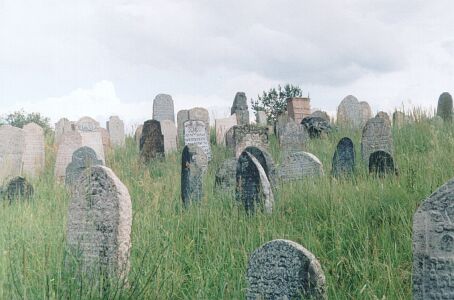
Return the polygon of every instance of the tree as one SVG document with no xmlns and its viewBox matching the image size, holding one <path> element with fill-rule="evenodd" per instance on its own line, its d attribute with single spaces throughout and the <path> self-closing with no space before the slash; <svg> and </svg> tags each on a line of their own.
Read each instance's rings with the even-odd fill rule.
<svg viewBox="0 0 454 300">
<path fill-rule="evenodd" d="M 287 84 L 282 88 L 279 84 L 277 88 L 271 88 L 268 92 L 263 91 L 262 96 L 258 95 L 256 100 L 251 99 L 251 106 L 253 110 L 258 111 L 265 111 L 269 123 L 273 124 L 277 119 L 279 115 L 286 111 L 287 107 L 287 98 L 298 97 L 302 97 L 302 91 L 300 87 L 289 84 Z"/>
<path fill-rule="evenodd" d="M 22 128 L 27 124 L 32 122 L 35 123 L 40 126 L 44 129 L 47 134 L 51 131 L 50 124 L 50 119 L 47 117 L 41 116 L 41 114 L 35 112 L 31 113 L 27 113 L 23 110 L 19 110 L 21 111 L 16 111 L 13 113 L 7 115 L 5 120 L 7 124 L 17 127 Z"/>
</svg>

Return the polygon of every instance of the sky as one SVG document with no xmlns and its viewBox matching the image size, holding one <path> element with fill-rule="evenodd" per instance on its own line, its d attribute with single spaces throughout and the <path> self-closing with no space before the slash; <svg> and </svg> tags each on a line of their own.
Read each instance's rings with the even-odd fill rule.
<svg viewBox="0 0 454 300">
<path fill-rule="evenodd" d="M 250 0 L 246 1 L 190 0 L 72 0 L 0 0 L 0 116 L 23 108 L 27 112 L 39 112 L 56 123 L 61 116 L 74 120 L 86 115 L 94 117 L 103 124 L 110 115 L 119 115 L 129 128 L 152 117 L 153 98 L 160 93 L 172 94 L 176 111 L 197 106 L 207 108 L 215 118 L 226 117 L 237 91 L 244 91 L 250 100 L 265 90 L 288 83 L 300 86 L 304 95 L 310 95 L 312 107 L 334 114 L 340 101 L 350 93 L 362 101 L 369 101 L 374 113 L 381 110 L 392 112 L 396 108 L 417 106 L 433 110 L 442 91 L 454 94 L 454 1 L 450 0 Z"/>
</svg>

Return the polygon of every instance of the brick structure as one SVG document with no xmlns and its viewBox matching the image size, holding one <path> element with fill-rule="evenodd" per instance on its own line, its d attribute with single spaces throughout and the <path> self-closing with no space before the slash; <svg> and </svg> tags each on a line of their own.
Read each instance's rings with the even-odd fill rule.
<svg viewBox="0 0 454 300">
<path fill-rule="evenodd" d="M 292 98 L 288 98 L 287 101 L 287 109 L 289 117 L 293 119 L 297 124 L 300 124 L 303 118 L 311 115 L 311 113 L 310 98 L 296 97 Z"/>
</svg>

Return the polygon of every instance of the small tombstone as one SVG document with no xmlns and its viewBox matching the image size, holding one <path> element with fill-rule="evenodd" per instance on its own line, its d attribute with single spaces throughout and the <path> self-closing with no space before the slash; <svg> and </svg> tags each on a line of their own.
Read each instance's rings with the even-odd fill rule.
<svg viewBox="0 0 454 300">
<path fill-rule="evenodd" d="M 396 174 L 396 171 L 393 158 L 390 154 L 384 151 L 379 150 L 379 151 L 374 152 L 370 155 L 369 162 L 369 172 L 377 175 L 381 177 L 382 177 L 388 174 Z"/>
<path fill-rule="evenodd" d="M 302 246 L 292 241 L 279 239 L 268 242 L 253 252 L 248 262 L 247 275 L 248 286 L 246 294 L 246 299 L 250 300 L 269 299 L 327 299 L 325 275 L 317 258 L 309 251 Z"/>
<path fill-rule="evenodd" d="M 332 161 L 332 175 L 335 177 L 340 177 L 353 175 L 355 168 L 355 152 L 354 145 L 351 139 L 347 137 L 343 137 L 339 142 L 336 148 Z"/>
<path fill-rule="evenodd" d="M 34 123 L 28 123 L 23 128 L 24 132 L 25 144 L 25 149 L 23 155 L 23 174 L 24 174 L 30 177 L 35 177 L 42 173 L 44 169 L 45 165 L 45 151 L 44 132 L 43 128 L 38 125 Z"/>
<path fill-rule="evenodd" d="M 283 156 L 294 152 L 298 152 L 306 150 L 306 145 L 309 139 L 309 135 L 306 129 L 303 125 L 295 123 L 292 119 L 282 127 L 280 131 L 279 140 L 279 144 L 281 148 L 281 152 Z"/>
<path fill-rule="evenodd" d="M 453 107 L 453 103 L 452 96 L 447 92 L 445 92 L 440 95 L 438 102 L 437 111 L 437 115 L 441 117 L 445 122 L 450 122 L 452 121 Z"/>
<path fill-rule="evenodd" d="M 165 153 L 169 153 L 177 150 L 178 144 L 178 136 L 177 129 L 175 125 L 172 121 L 168 120 L 160 121 L 161 125 L 161 130 L 164 137 L 164 149 Z"/>
<path fill-rule="evenodd" d="M 82 140 L 82 146 L 86 146 L 92 148 L 96 153 L 99 159 L 101 159 L 104 163 L 105 161 L 105 156 L 103 142 L 101 133 L 98 128 L 96 131 L 81 131 L 80 133 Z"/>
<path fill-rule="evenodd" d="M 238 124 L 237 123 L 236 115 L 229 116 L 231 117 L 220 119 L 216 119 L 215 122 L 216 137 L 216 141 L 218 145 L 225 145 L 226 143 L 225 139 L 226 135 L 230 128 Z"/>
<path fill-rule="evenodd" d="M 109 133 L 112 146 L 124 147 L 125 143 L 125 133 L 124 122 L 117 116 L 111 116 L 107 122 L 106 127 Z"/>
<path fill-rule="evenodd" d="M 237 124 L 240 125 L 248 125 L 250 122 L 249 117 L 249 113 L 246 96 L 244 92 L 237 92 L 235 96 L 233 104 L 231 108 L 231 115 L 235 114 L 237 118 Z"/>
<path fill-rule="evenodd" d="M 243 152 L 240 156 L 238 160 L 236 174 L 236 197 L 237 201 L 243 204 L 247 213 L 250 214 L 254 214 L 257 206 L 263 206 L 265 213 L 271 213 L 274 205 L 274 196 L 271 189 L 271 185 L 263 168 L 258 160 L 251 154 L 247 152 Z"/>
<path fill-rule="evenodd" d="M 0 184 L 5 180 L 9 178 L 21 175 L 22 171 L 22 165 L 23 157 L 25 149 L 25 134 L 24 130 L 19 128 L 8 125 L 0 125 Z"/>
<path fill-rule="evenodd" d="M 369 163 L 369 158 L 372 153 L 376 151 L 381 150 L 388 153 L 393 157 L 393 140 L 390 125 L 384 118 L 376 117 L 368 120 L 362 131 L 361 146 L 361 154 L 364 162 L 368 165 Z"/>
<path fill-rule="evenodd" d="M 61 138 L 64 133 L 75 130 L 75 124 L 67 119 L 68 118 L 61 118 L 55 125 L 55 133 L 54 142 L 57 146 L 61 141 Z"/>
<path fill-rule="evenodd" d="M 247 152 L 255 157 L 261 165 L 264 170 L 267 177 L 271 184 L 274 185 L 276 182 L 276 177 L 277 175 L 274 161 L 271 155 L 265 150 L 258 147 L 253 146 L 249 146 L 243 150 Z"/>
<path fill-rule="evenodd" d="M 225 160 L 219 167 L 216 173 L 215 178 L 215 186 L 220 189 L 224 191 L 227 190 L 234 190 L 235 188 L 236 181 L 235 179 L 236 175 L 237 159 L 233 158 L 228 158 L 230 159 Z"/>
<path fill-rule="evenodd" d="M 175 124 L 174 108 L 174 104 L 173 100 L 171 96 L 167 94 L 158 94 L 155 98 L 153 102 L 153 119 L 160 122 L 161 121 L 167 120 L 171 121 Z"/>
<path fill-rule="evenodd" d="M 3 197 L 7 199 L 10 204 L 16 200 L 22 199 L 23 200 L 30 200 L 34 193 L 33 187 L 24 177 L 18 176 L 8 181 L 8 182 L 5 186 L 3 193 Z"/>
<path fill-rule="evenodd" d="M 257 125 L 262 126 L 267 126 L 267 117 L 265 111 L 262 111 L 260 110 L 256 112 L 256 121 Z"/>
<path fill-rule="evenodd" d="M 362 102 L 359 102 L 361 111 L 361 127 L 363 127 L 372 116 L 372 110 L 368 102 L 364 101 L 360 101 Z"/>
<path fill-rule="evenodd" d="M 106 156 L 109 149 L 111 149 L 111 140 L 110 135 L 107 129 L 101 127 L 97 129 L 100 132 L 101 136 L 102 143 L 104 151 L 104 156 Z"/>
<path fill-rule="evenodd" d="M 77 260 L 82 272 L 99 276 L 98 272 L 107 276 L 118 277 L 126 280 L 129 270 L 129 261 L 131 242 L 132 209 L 130 196 L 127 188 L 118 178 L 111 169 L 104 166 L 93 166 L 85 171 L 78 179 L 73 190 L 68 212 L 67 231 L 67 243 L 74 260 Z"/>
<path fill-rule="evenodd" d="M 82 139 L 81 134 L 77 131 L 71 131 L 63 134 L 61 138 L 61 141 L 58 147 L 56 158 L 55 166 L 54 175 L 58 181 L 64 181 L 65 177 L 66 169 L 68 165 L 72 160 L 72 155 L 78 148 L 82 147 Z"/>
<path fill-rule="evenodd" d="M 68 186 L 73 186 L 83 172 L 88 168 L 97 165 L 103 165 L 103 162 L 97 158 L 96 152 L 92 149 L 88 147 L 84 146 L 76 150 L 72 155 L 72 160 L 66 168 L 65 183 Z"/>
<path fill-rule="evenodd" d="M 142 124 L 138 126 L 135 131 L 134 138 L 138 146 L 139 144 L 140 146 L 140 141 L 142 134 L 143 128 L 143 124 Z"/>
<path fill-rule="evenodd" d="M 337 123 L 342 126 L 358 128 L 361 126 L 362 118 L 362 111 L 361 106 L 357 98 L 351 95 L 346 96 L 341 102 L 338 107 L 337 114 Z"/>
<path fill-rule="evenodd" d="M 143 163 L 147 163 L 152 160 L 158 158 L 165 156 L 164 141 L 164 137 L 161 130 L 161 125 L 159 121 L 153 120 L 148 120 L 144 122 L 141 139 L 140 140 L 140 147 L 139 145 L 141 162 Z"/>
<path fill-rule="evenodd" d="M 202 148 L 206 155 L 209 162 L 211 159 L 211 147 L 207 135 L 204 121 L 193 121 L 191 120 L 184 123 L 184 141 L 185 145 L 195 144 Z"/>
<path fill-rule="evenodd" d="M 388 114 L 388 113 L 381 111 L 379 111 L 376 115 L 376 117 L 384 119 L 387 123 L 391 125 L 391 120 Z"/>
<path fill-rule="evenodd" d="M 208 160 L 206 155 L 204 151 L 199 146 L 194 144 L 190 144 L 185 146 L 182 153 L 182 160 L 181 183 L 181 195 L 184 206 L 188 207 L 192 201 L 198 202 L 202 199 L 203 195 L 203 177 L 208 167 Z"/>
<path fill-rule="evenodd" d="M 100 126 L 100 125 L 97 121 L 90 117 L 85 116 L 85 117 L 80 118 L 76 123 L 76 126 L 79 131 L 84 132 L 92 132 L 97 130 Z"/>
<path fill-rule="evenodd" d="M 205 123 L 205 127 L 207 131 L 208 136 L 209 136 L 210 120 L 209 114 L 208 110 L 204 108 L 196 107 L 197 108 L 193 108 L 188 111 L 189 120 L 194 121 L 202 121 Z"/>
<path fill-rule="evenodd" d="M 266 150 L 268 149 L 268 131 L 266 127 L 262 127 L 254 125 L 243 125 L 241 126 L 235 126 L 230 129 L 233 130 L 226 135 L 226 143 L 228 148 L 233 150 L 235 154 L 235 157 L 239 157 L 246 147 L 253 146 Z"/>
<path fill-rule="evenodd" d="M 454 293 L 453 277 L 454 253 L 454 236 L 453 232 L 454 224 L 454 203 L 453 201 L 454 181 L 452 178 L 426 199 L 418 208 L 413 218 L 413 299 L 417 300 L 434 299 L 453 299 Z"/>
<path fill-rule="evenodd" d="M 324 111 L 316 110 L 318 111 L 314 111 L 310 116 L 312 117 L 316 117 L 324 119 L 326 122 L 330 123 L 330 118 L 328 114 Z"/>
<path fill-rule="evenodd" d="M 297 97 L 292 97 L 294 98 L 289 98 L 285 101 L 287 101 L 287 108 L 288 116 L 292 119 L 298 124 L 300 124 L 303 119 L 311 114 L 311 109 L 310 100 L 309 98 Z"/>
<path fill-rule="evenodd" d="M 189 120 L 189 111 L 187 110 L 179 110 L 177 114 L 177 118 L 178 136 L 180 141 L 184 140 L 183 139 L 184 131 L 184 123 Z"/>
<path fill-rule="evenodd" d="M 306 129 L 308 133 L 310 138 L 319 138 L 330 133 L 332 129 L 330 123 L 323 118 L 319 117 L 311 116 L 307 117 L 306 117 L 302 120 L 301 125 Z"/>
<path fill-rule="evenodd" d="M 399 111 L 395 111 L 393 114 L 393 126 L 398 127 L 398 128 L 403 126 L 404 125 L 406 121 L 406 117 L 404 113 Z"/>
<path fill-rule="evenodd" d="M 279 178 L 284 181 L 300 180 L 306 177 L 318 177 L 324 175 L 322 164 L 318 158 L 314 155 L 310 153 L 304 152 L 297 152 L 288 155 L 283 161 L 280 166 L 278 173 Z"/>
</svg>

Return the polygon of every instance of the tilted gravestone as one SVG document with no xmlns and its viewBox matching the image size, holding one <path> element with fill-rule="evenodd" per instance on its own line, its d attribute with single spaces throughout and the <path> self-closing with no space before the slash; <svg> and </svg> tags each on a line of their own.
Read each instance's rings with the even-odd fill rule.
<svg viewBox="0 0 454 300">
<path fill-rule="evenodd" d="M 45 165 L 45 149 L 44 132 L 43 128 L 38 125 L 34 123 L 28 123 L 23 128 L 24 132 L 25 144 L 25 149 L 23 155 L 23 174 L 31 177 L 35 177 L 39 175 L 43 172 Z"/>
<path fill-rule="evenodd" d="M 314 111 L 310 116 L 312 117 L 316 117 L 321 118 L 327 122 L 330 123 L 330 118 L 328 114 L 324 111 L 316 110 L 318 111 Z"/>
<path fill-rule="evenodd" d="M 297 123 L 291 119 L 281 128 L 279 138 L 279 143 L 281 150 L 282 155 L 285 156 L 291 153 L 303 151 L 306 149 L 307 142 L 309 141 L 309 135 L 306 129 L 303 125 Z"/>
<path fill-rule="evenodd" d="M 220 119 L 216 119 L 215 122 L 216 137 L 216 141 L 218 145 L 225 145 L 226 143 L 225 139 L 226 135 L 226 134 L 232 127 L 237 125 L 237 122 L 236 115 L 229 116 L 231 117 Z"/>
<path fill-rule="evenodd" d="M 256 124 L 260 126 L 267 126 L 267 119 L 266 112 L 264 111 L 257 111 L 256 114 Z"/>
<path fill-rule="evenodd" d="M 155 98 L 153 102 L 153 120 L 160 121 L 168 120 L 171 121 L 175 123 L 174 108 L 174 104 L 173 100 L 171 96 L 166 94 L 158 94 Z"/>
<path fill-rule="evenodd" d="M 445 92 L 440 95 L 438 102 L 437 111 L 437 115 L 441 117 L 445 122 L 452 122 L 453 106 L 453 102 L 452 97 L 449 93 Z"/>
<path fill-rule="evenodd" d="M 203 121 L 190 121 L 185 122 L 184 127 L 184 141 L 185 145 L 195 144 L 202 148 L 206 155 L 209 162 L 211 159 L 211 147 L 207 136 L 205 124 Z"/>
<path fill-rule="evenodd" d="M 178 146 L 178 136 L 177 129 L 175 125 L 172 121 L 166 120 L 160 122 L 161 124 L 161 129 L 164 139 L 164 149 L 165 153 L 169 153 L 173 151 L 176 151 Z"/>
<path fill-rule="evenodd" d="M 61 141 L 58 147 L 55 164 L 54 175 L 58 181 L 64 181 L 65 177 L 66 169 L 68 165 L 72 160 L 72 155 L 78 148 L 82 147 L 82 137 L 78 131 L 71 131 L 63 134 L 61 138 Z"/>
<path fill-rule="evenodd" d="M 358 128 L 361 126 L 362 118 L 363 120 L 361 106 L 357 98 L 351 95 L 346 96 L 341 102 L 338 107 L 337 114 L 337 122 L 340 126 Z"/>
<path fill-rule="evenodd" d="M 132 209 L 131 200 L 128 190 L 111 169 L 104 166 L 93 166 L 85 171 L 78 179 L 74 186 L 68 211 L 67 232 L 67 244 L 69 248 L 72 261 L 76 261 L 84 273 L 92 274 L 99 278 L 98 272 L 104 275 L 126 279 L 129 271 L 129 261 L 131 242 Z"/>
<path fill-rule="evenodd" d="M 231 149 L 235 153 L 235 157 L 239 157 L 246 147 L 253 146 L 266 150 L 268 149 L 268 131 L 266 127 L 262 127 L 254 125 L 244 125 L 240 126 L 235 126 L 231 128 L 226 136 L 226 140 L 227 148 Z"/>
<path fill-rule="evenodd" d="M 244 207 L 248 214 L 254 214 L 257 208 L 263 208 L 264 212 L 271 213 L 274 205 L 274 196 L 271 187 L 271 185 L 265 172 L 259 161 L 251 154 L 245 151 L 240 156 L 238 160 L 236 174 L 236 198 Z"/>
<path fill-rule="evenodd" d="M 277 178 L 277 174 L 275 164 L 273 159 L 271 155 L 265 150 L 258 147 L 252 146 L 248 146 L 243 150 L 254 156 L 259 162 L 264 170 L 267 177 L 271 184 L 275 186 Z"/>
<path fill-rule="evenodd" d="M 288 116 L 292 119 L 298 124 L 300 124 L 303 119 L 311 114 L 311 109 L 310 100 L 309 98 L 297 97 L 292 97 L 294 98 L 289 98 L 285 101 L 287 101 L 287 108 Z"/>
<path fill-rule="evenodd" d="M 306 129 L 308 133 L 310 138 L 320 138 L 320 137 L 328 135 L 332 130 L 330 123 L 323 118 L 319 117 L 311 116 L 307 117 L 306 117 L 302 120 L 301 125 Z"/>
<path fill-rule="evenodd" d="M 178 136 L 180 141 L 183 141 L 184 129 L 184 123 L 189 120 L 189 111 L 187 110 L 179 110 L 177 114 L 177 122 Z"/>
<path fill-rule="evenodd" d="M 138 126 L 135 131 L 134 138 L 138 146 L 139 144 L 140 146 L 140 141 L 142 134 L 143 128 L 143 124 L 142 124 Z"/>
<path fill-rule="evenodd" d="M 369 162 L 369 172 L 377 175 L 382 177 L 389 174 L 389 175 L 396 174 L 396 170 L 393 157 L 388 153 L 384 151 L 379 150 L 379 151 L 374 152 L 370 155 Z"/>
<path fill-rule="evenodd" d="M 247 270 L 247 275 L 248 287 L 246 293 L 246 299 L 250 300 L 273 299 L 327 299 L 325 275 L 317 258 L 309 251 L 302 246 L 292 241 L 279 239 L 268 242 L 254 251 L 249 259 Z"/>
<path fill-rule="evenodd" d="M 0 125 L 0 184 L 4 182 L 7 179 L 17 176 L 21 175 L 22 171 L 22 167 L 23 157 L 25 149 L 25 134 L 24 130 L 19 128 L 8 125 Z"/>
<path fill-rule="evenodd" d="M 116 146 L 123 147 L 125 144 L 125 133 L 124 122 L 117 116 L 111 116 L 107 122 L 106 127 L 109 133 L 112 146 Z"/>
<path fill-rule="evenodd" d="M 384 118 L 376 117 L 368 120 L 362 131 L 361 146 L 361 153 L 363 161 L 369 166 L 369 158 L 372 153 L 380 150 L 389 153 L 392 157 L 394 153 L 393 148 L 393 141 L 391 129 L 390 125 Z"/>
<path fill-rule="evenodd" d="M 181 196 L 184 206 L 188 207 L 192 201 L 197 202 L 201 200 L 203 196 L 203 177 L 208 167 L 208 160 L 204 151 L 197 145 L 191 144 L 185 146 L 182 153 L 181 186 Z"/>
<path fill-rule="evenodd" d="M 405 114 L 404 113 L 399 111 L 395 111 L 393 114 L 393 126 L 398 127 L 398 128 L 401 127 L 405 124 L 406 120 L 407 119 Z"/>
<path fill-rule="evenodd" d="M 57 146 L 61 141 L 61 138 L 63 134 L 67 132 L 76 130 L 76 125 L 72 122 L 65 118 L 61 118 L 55 125 L 55 129 L 54 142 Z"/>
<path fill-rule="evenodd" d="M 237 124 L 240 125 L 248 125 L 250 122 L 249 117 L 249 113 L 246 96 L 244 92 L 237 92 L 235 96 L 233 104 L 231 108 L 231 115 L 235 114 L 237 118 Z"/>
<path fill-rule="evenodd" d="M 18 176 L 9 180 L 5 185 L 4 191 L 2 196 L 9 201 L 10 204 L 16 200 L 30 200 L 34 193 L 33 187 L 24 177 Z"/>
<path fill-rule="evenodd" d="M 226 160 L 219 166 L 219 167 L 216 173 L 215 178 L 215 186 L 220 189 L 224 191 L 228 190 L 232 190 L 232 192 L 235 188 L 236 180 L 235 176 L 236 176 L 237 159 L 235 158 L 230 158 Z"/>
<path fill-rule="evenodd" d="M 278 172 L 278 176 L 280 180 L 285 181 L 300 180 L 307 177 L 318 177 L 324 175 L 322 164 L 318 158 L 314 155 L 310 153 L 304 152 L 297 152 L 287 155 L 289 156 L 285 157 L 279 168 Z"/>
<path fill-rule="evenodd" d="M 161 158 L 165 156 L 164 145 L 164 138 L 161 130 L 161 126 L 159 121 L 153 120 L 148 120 L 144 122 L 139 148 L 140 150 L 140 159 L 142 163 L 147 163 L 152 160 L 157 158 Z"/>
<path fill-rule="evenodd" d="M 97 158 L 96 152 L 92 149 L 88 147 L 84 146 L 76 150 L 72 155 L 72 160 L 66 168 L 65 183 L 67 186 L 71 186 L 75 184 L 82 173 L 88 168 L 97 165 L 103 165 L 103 162 Z"/>
<path fill-rule="evenodd" d="M 454 286 L 452 283 L 454 279 L 454 235 L 453 231 L 454 225 L 454 179 L 451 179 L 421 203 L 413 218 L 413 299 L 417 300 L 434 299 L 454 299 Z"/>
<path fill-rule="evenodd" d="M 360 101 L 362 102 L 359 102 L 361 110 L 361 127 L 363 127 L 372 116 L 372 110 L 368 102 L 364 101 Z"/>
<path fill-rule="evenodd" d="M 339 142 L 336 148 L 332 161 L 332 176 L 337 177 L 349 176 L 353 174 L 355 169 L 355 150 L 354 145 L 351 139 L 347 137 L 343 137 Z"/>
</svg>

